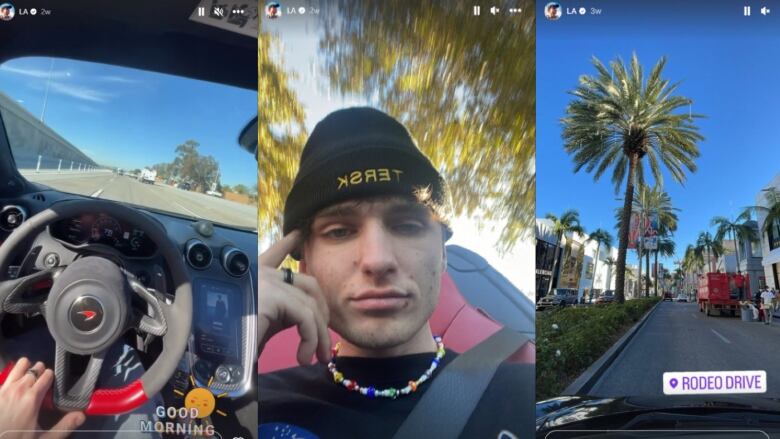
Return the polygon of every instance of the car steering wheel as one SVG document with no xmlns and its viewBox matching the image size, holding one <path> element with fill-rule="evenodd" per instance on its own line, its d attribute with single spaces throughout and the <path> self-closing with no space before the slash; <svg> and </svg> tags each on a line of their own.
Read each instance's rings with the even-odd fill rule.
<svg viewBox="0 0 780 439">
<path fill-rule="evenodd" d="M 154 395 L 160 392 L 173 374 L 186 348 L 192 321 L 192 290 L 180 249 L 167 235 L 162 225 L 143 213 L 115 202 L 96 199 L 74 199 L 59 202 L 29 219 L 16 229 L 0 247 L 0 319 L 4 313 L 18 314 L 41 313 L 56 344 L 54 371 L 55 379 L 51 401 L 56 408 L 65 411 L 83 410 L 87 415 L 115 415 L 130 412 L 144 404 Z M 77 259 L 66 267 L 55 267 L 13 279 L 8 276 L 9 265 L 20 251 L 49 225 L 56 221 L 95 211 L 111 215 L 145 231 L 148 237 L 156 244 L 170 271 L 175 290 L 175 301 L 168 302 L 163 293 L 145 287 L 109 258 L 92 254 Z M 159 356 L 140 378 L 124 387 L 116 389 L 94 389 L 108 348 L 131 328 L 162 337 L 164 348 Z M 75 381 L 69 378 L 73 354 L 90 356 L 85 371 Z M 4 382 L 14 363 L 3 357 L 3 339 L 0 333 L 0 385 Z M 130 305 L 133 295 L 140 297 L 147 305 L 148 311 L 136 309 Z M 47 295 L 31 296 L 25 293 L 51 284 Z"/>
</svg>

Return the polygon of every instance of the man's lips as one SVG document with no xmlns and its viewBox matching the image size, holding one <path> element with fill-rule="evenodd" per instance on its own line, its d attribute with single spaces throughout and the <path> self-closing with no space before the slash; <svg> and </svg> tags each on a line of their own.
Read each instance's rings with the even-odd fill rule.
<svg viewBox="0 0 780 439">
<path fill-rule="evenodd" d="M 405 307 L 410 299 L 410 295 L 397 290 L 387 289 L 385 290 L 366 290 L 359 293 L 350 299 L 351 305 L 355 308 L 362 311 L 392 311 L 399 310 Z"/>
</svg>

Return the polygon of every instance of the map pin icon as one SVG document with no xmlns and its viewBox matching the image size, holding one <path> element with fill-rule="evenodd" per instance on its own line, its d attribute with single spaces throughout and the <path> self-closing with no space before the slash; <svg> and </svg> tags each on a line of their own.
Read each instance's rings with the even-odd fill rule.
<svg viewBox="0 0 780 439">
<path fill-rule="evenodd" d="M 669 383 L 672 388 L 676 388 L 677 384 L 678 384 L 678 380 L 676 378 L 672 378 Z"/>
</svg>

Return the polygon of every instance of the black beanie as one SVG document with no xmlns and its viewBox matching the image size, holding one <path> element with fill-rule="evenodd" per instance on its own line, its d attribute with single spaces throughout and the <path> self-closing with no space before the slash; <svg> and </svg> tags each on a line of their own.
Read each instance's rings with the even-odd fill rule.
<svg viewBox="0 0 780 439">
<path fill-rule="evenodd" d="M 444 181 L 430 161 L 418 148 L 406 128 L 394 118 L 378 110 L 367 107 L 354 107 L 333 112 L 317 124 L 307 140 L 301 155 L 300 166 L 293 185 L 285 203 L 283 231 L 285 235 L 300 227 L 303 221 L 309 219 L 322 209 L 341 202 L 380 195 L 397 195 L 413 197 L 422 189 L 430 190 L 429 203 L 434 206 L 448 206 Z M 447 224 L 447 238 L 452 234 Z"/>
</svg>

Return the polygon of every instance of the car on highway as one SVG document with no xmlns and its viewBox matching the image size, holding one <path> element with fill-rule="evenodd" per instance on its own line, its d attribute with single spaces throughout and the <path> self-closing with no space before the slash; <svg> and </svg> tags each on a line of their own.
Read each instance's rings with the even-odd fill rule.
<svg viewBox="0 0 780 439">
<path fill-rule="evenodd" d="M 536 305 L 536 310 L 541 311 L 553 308 L 563 308 L 569 305 L 575 305 L 578 301 L 578 290 L 574 289 L 560 288 L 556 288 L 550 294 L 539 299 Z"/>
<path fill-rule="evenodd" d="M 4 26 L 0 45 L 0 363 L 0 385 L 21 357 L 43 362 L 54 371 L 54 386 L 39 419 L 30 422 L 49 429 L 65 412 L 83 411 L 87 418 L 80 431 L 97 431 L 87 437 L 175 437 L 165 432 L 178 431 L 177 437 L 257 438 L 257 207 L 117 176 L 110 169 L 122 167 L 130 175 L 154 162 L 161 172 L 205 173 L 204 181 L 213 181 L 216 175 L 229 176 L 225 184 L 256 184 L 257 172 L 257 36 L 257 27 L 248 33 L 237 26 L 215 26 L 196 21 L 198 2 L 115 2 L 42 0 L 35 6 L 55 11 L 35 26 Z"/>
<path fill-rule="evenodd" d="M 176 187 L 179 189 L 185 190 L 187 191 L 191 190 L 192 185 L 188 182 L 179 182 Z"/>
<path fill-rule="evenodd" d="M 223 196 L 223 194 L 222 193 L 217 191 L 210 190 L 206 192 L 207 195 L 215 197 L 222 198 Z"/>
<path fill-rule="evenodd" d="M 156 180 L 157 176 L 157 171 L 155 170 L 144 168 L 138 178 L 140 182 L 148 184 L 154 184 Z"/>
</svg>

